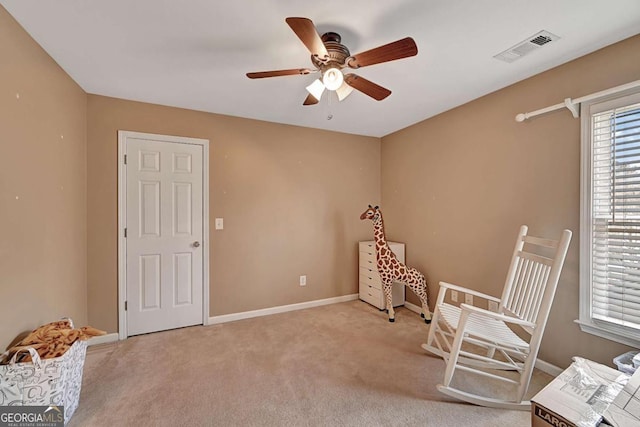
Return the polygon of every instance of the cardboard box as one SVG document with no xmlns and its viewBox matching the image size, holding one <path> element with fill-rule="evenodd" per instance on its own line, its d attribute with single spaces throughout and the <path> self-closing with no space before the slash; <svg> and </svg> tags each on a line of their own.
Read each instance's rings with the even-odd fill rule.
<svg viewBox="0 0 640 427">
<path fill-rule="evenodd" d="M 532 427 L 571 427 L 604 426 L 608 424 L 602 419 L 605 412 L 629 380 L 629 376 L 609 367 L 581 358 L 574 358 L 574 363 L 532 398 Z"/>
<path fill-rule="evenodd" d="M 607 409 L 604 414 L 604 418 L 611 426 L 618 427 L 627 427 L 640 426 L 640 370 L 636 370 L 623 389 L 616 397 L 611 405 Z"/>
</svg>

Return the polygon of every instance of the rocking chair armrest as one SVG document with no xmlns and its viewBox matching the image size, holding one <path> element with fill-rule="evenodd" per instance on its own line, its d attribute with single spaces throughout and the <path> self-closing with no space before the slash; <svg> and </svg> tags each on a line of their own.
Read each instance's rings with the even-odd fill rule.
<svg viewBox="0 0 640 427">
<path fill-rule="evenodd" d="M 463 303 L 459 306 L 463 311 L 467 311 L 489 317 L 508 323 L 515 324 L 532 328 L 536 327 L 535 323 L 533 323 L 528 321 L 498 313 Z"/>
<path fill-rule="evenodd" d="M 439 284 L 441 288 L 449 289 L 458 291 L 466 294 L 470 294 L 487 300 L 499 303 L 501 302 L 501 299 L 490 295 L 456 285 L 441 281 Z"/>
</svg>

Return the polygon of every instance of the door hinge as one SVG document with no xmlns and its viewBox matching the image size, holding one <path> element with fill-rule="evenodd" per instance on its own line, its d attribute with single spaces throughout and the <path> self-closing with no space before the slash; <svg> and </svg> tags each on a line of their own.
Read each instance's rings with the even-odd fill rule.
<svg viewBox="0 0 640 427">
<path fill-rule="evenodd" d="M 128 307 L 128 303 L 129 302 L 125 301 L 124 306 L 124 310 L 127 311 Z"/>
<path fill-rule="evenodd" d="M 127 238 L 127 228 L 124 228 L 124 237 Z"/>
<path fill-rule="evenodd" d="M 124 158 L 124 163 L 126 166 L 127 162 L 127 156 L 125 153 Z"/>
</svg>

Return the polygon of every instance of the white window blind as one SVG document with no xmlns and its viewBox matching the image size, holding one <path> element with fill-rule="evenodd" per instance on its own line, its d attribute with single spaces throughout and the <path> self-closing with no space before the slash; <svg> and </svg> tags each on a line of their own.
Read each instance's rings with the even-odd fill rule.
<svg viewBox="0 0 640 427">
<path fill-rule="evenodd" d="M 591 273 L 591 319 L 604 322 L 640 332 L 640 102 L 599 111 L 591 114 Z"/>
</svg>

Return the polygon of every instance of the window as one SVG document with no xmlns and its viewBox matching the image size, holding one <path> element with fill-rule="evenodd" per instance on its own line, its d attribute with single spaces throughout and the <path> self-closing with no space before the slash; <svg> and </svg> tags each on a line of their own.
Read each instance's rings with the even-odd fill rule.
<svg viewBox="0 0 640 427">
<path fill-rule="evenodd" d="M 580 305 L 580 318 L 578 322 L 584 331 L 640 348 L 640 93 L 582 106 L 582 172 Z"/>
</svg>

